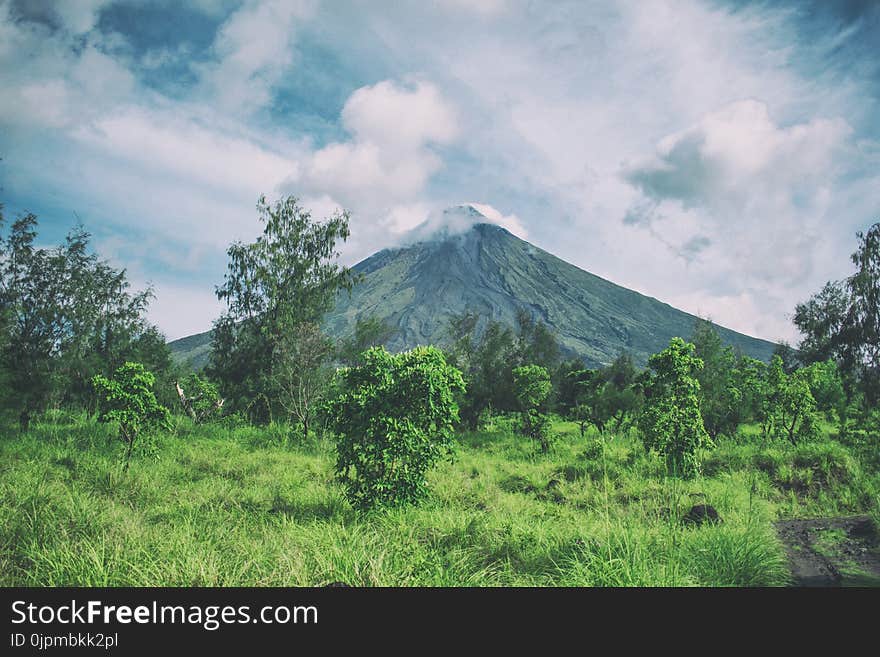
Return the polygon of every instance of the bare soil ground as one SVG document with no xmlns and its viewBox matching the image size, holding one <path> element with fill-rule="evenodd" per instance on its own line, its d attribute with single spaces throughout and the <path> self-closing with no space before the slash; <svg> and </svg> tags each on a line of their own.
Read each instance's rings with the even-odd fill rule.
<svg viewBox="0 0 880 657">
<path fill-rule="evenodd" d="M 776 523 L 778 535 L 785 545 L 792 573 L 793 585 L 817 587 L 858 586 L 880 587 L 880 536 L 877 528 L 868 516 L 854 516 L 798 520 L 787 520 Z"/>
</svg>

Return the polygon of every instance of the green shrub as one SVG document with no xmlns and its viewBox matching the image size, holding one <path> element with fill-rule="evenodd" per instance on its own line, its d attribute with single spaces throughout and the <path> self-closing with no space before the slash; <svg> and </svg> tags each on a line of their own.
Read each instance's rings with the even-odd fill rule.
<svg viewBox="0 0 880 657">
<path fill-rule="evenodd" d="M 543 453 L 547 453 L 549 449 L 549 434 L 550 420 L 542 410 L 552 388 L 549 372 L 543 367 L 535 365 L 528 365 L 513 369 L 514 392 L 520 411 L 520 430 L 522 434 L 539 442 Z"/>
<path fill-rule="evenodd" d="M 158 403 L 152 389 L 155 379 L 154 375 L 146 370 L 142 364 L 127 362 L 116 370 L 112 379 L 99 375 L 93 376 L 92 383 L 98 397 L 99 405 L 98 421 L 118 423 L 120 440 L 126 445 L 125 460 L 125 469 L 127 470 L 134 445 L 142 429 L 161 428 L 170 429 L 170 415 L 168 409 Z"/>
<path fill-rule="evenodd" d="M 647 450 L 655 450 L 666 458 L 668 472 L 678 475 L 691 476 L 699 471 L 698 449 L 712 444 L 704 426 L 699 403 L 700 385 L 695 375 L 704 365 L 696 355 L 694 346 L 677 337 L 671 340 L 668 348 L 650 358 L 649 365 L 654 371 L 646 389 L 646 405 L 638 423 Z"/>
<path fill-rule="evenodd" d="M 420 347 L 394 356 L 381 347 L 374 347 L 363 353 L 361 365 L 340 371 L 336 396 L 327 405 L 328 424 L 337 436 L 337 456 L 336 471 L 353 506 L 363 509 L 381 506 L 395 506 L 419 501 L 426 493 L 425 473 L 438 459 L 452 451 L 454 443 L 453 427 L 458 420 L 458 407 L 454 398 L 455 392 L 465 390 L 461 372 L 446 363 L 443 353 L 434 347 Z"/>
</svg>

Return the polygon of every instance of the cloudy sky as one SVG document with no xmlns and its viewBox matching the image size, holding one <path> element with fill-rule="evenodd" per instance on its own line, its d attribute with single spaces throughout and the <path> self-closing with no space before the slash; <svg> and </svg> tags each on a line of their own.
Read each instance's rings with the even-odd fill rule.
<svg viewBox="0 0 880 657">
<path fill-rule="evenodd" d="M 157 288 L 151 317 L 171 339 L 208 329 L 221 309 L 212 292 L 225 272 L 225 249 L 233 239 L 253 240 L 259 232 L 256 198 L 295 194 L 320 217 L 339 207 L 352 211 L 352 236 L 342 253 L 349 265 L 400 240 L 406 232 L 449 205 L 469 202 L 540 247 L 605 278 L 743 332 L 769 339 L 797 339 L 789 320 L 794 306 L 829 279 L 847 276 L 856 235 L 880 216 L 880 4 L 864 1 L 609 0 L 604 2 L 465 0 L 394 2 L 295 0 L 65 0 L 0 0 L 0 198 L 8 217 L 31 210 L 41 218 L 41 242 L 56 243 L 78 219 L 86 225 L 100 254 L 127 268 L 134 283 Z"/>
</svg>

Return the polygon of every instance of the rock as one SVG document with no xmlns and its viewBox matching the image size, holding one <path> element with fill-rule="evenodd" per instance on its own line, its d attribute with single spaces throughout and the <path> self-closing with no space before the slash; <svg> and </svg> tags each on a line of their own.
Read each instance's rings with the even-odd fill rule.
<svg viewBox="0 0 880 657">
<path fill-rule="evenodd" d="M 722 520 L 714 507 L 707 504 L 699 504 L 693 506 L 688 513 L 684 516 L 683 521 L 686 524 L 700 526 L 707 522 L 716 523 L 722 522 Z"/>
</svg>

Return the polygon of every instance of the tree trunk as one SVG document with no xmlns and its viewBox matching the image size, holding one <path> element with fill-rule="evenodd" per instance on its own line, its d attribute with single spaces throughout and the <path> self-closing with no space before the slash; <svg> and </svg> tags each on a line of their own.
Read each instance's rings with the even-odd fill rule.
<svg viewBox="0 0 880 657">
<path fill-rule="evenodd" d="M 133 448 L 133 439 L 127 442 L 127 447 L 125 457 L 125 461 L 123 469 L 124 472 L 127 472 L 129 468 L 130 460 Z"/>
</svg>

